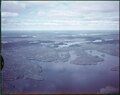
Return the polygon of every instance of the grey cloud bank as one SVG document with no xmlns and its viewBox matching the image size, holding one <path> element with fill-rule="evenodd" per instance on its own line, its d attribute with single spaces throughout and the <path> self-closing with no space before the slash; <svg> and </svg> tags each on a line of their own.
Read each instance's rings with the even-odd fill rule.
<svg viewBox="0 0 120 95">
<path fill-rule="evenodd" d="M 22 28 L 24 30 L 42 30 L 40 29 L 47 30 L 91 30 L 118 30 L 119 28 L 119 2 L 117 1 L 75 1 L 77 2 L 71 1 L 29 1 L 31 2 L 25 1 L 2 1 L 2 22 L 2 29 L 5 30 L 18 30 Z M 25 28 L 24 26 L 25 24 Z"/>
</svg>

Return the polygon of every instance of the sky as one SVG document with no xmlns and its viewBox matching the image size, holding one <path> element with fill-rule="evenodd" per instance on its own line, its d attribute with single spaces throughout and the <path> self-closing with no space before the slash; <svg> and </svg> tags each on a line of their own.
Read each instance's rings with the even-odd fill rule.
<svg viewBox="0 0 120 95">
<path fill-rule="evenodd" d="M 1 10 L 1 15 L 2 17 L 1 22 L 2 26 L 2 30 L 118 30 L 119 28 L 119 1 L 2 1 Z"/>
</svg>

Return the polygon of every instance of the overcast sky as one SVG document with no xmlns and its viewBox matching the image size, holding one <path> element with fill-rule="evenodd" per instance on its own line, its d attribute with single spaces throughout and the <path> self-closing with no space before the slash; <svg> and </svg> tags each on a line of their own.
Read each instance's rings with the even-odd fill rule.
<svg viewBox="0 0 120 95">
<path fill-rule="evenodd" d="M 2 19 L 2 30 L 118 30 L 119 28 L 119 1 L 2 1 L 2 13 L 1 11 Z"/>
</svg>

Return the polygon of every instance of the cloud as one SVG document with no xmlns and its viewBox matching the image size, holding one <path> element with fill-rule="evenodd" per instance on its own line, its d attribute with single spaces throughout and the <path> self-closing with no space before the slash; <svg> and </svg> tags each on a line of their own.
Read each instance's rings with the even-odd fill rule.
<svg viewBox="0 0 120 95">
<path fill-rule="evenodd" d="M 4 17 L 4 21 L 3 19 L 2 22 L 6 27 L 9 26 L 8 28 L 18 28 L 24 27 L 21 29 L 30 29 L 28 30 L 35 29 L 60 29 L 64 30 L 65 29 L 75 29 L 82 30 L 87 29 L 87 30 L 91 29 L 95 30 L 102 29 L 102 30 L 107 29 L 119 29 L 119 2 L 109 1 L 69 1 L 45 1 L 4 1 L 2 3 L 2 20 Z"/>
<path fill-rule="evenodd" d="M 64 1 L 64 2 L 61 3 L 62 2 L 58 2 L 60 3 L 58 6 L 54 6 L 51 10 L 51 8 L 47 10 L 49 11 L 43 11 L 41 10 L 37 12 L 38 16 L 42 16 L 52 18 L 59 18 L 57 19 L 62 18 L 67 19 L 69 18 L 74 19 L 79 18 L 79 20 L 113 20 L 117 18 L 119 18 L 119 6 L 118 2 L 106 2 L 98 1 L 100 2 L 96 1 L 98 2 L 94 1 L 89 1 L 91 2 L 87 1 L 88 2 L 84 1 L 68 2 L 68 3 Z M 59 6 L 61 5 L 62 7 Z M 62 5 L 63 4 L 65 5 Z"/>
<path fill-rule="evenodd" d="M 5 12 L 21 12 L 24 8 L 25 10 L 26 5 L 25 7 L 25 4 L 20 3 L 17 1 L 2 1 L 1 8 L 2 11 Z"/>
<path fill-rule="evenodd" d="M 100 93 L 104 94 L 109 93 L 118 93 L 119 91 L 119 89 L 114 87 L 108 86 L 107 87 L 100 89 Z"/>
<path fill-rule="evenodd" d="M 48 16 L 49 17 L 73 17 L 74 15 L 74 17 L 78 15 L 75 13 L 75 12 L 67 10 L 50 10 L 50 11 L 42 13 L 40 12 L 42 11 L 38 12 L 38 14 L 39 16 L 44 15 Z"/>
<path fill-rule="evenodd" d="M 80 2 L 79 1 L 75 3 L 73 3 L 74 10 L 75 9 L 77 10 L 75 11 L 82 12 L 88 12 L 86 13 L 97 12 L 97 13 L 100 12 L 108 12 L 119 11 L 119 3 L 118 2 L 106 1 L 89 1 L 91 2 L 87 1 L 89 2 L 84 1 Z"/>
<path fill-rule="evenodd" d="M 3 17 L 15 17 L 19 15 L 18 13 L 8 12 L 2 12 L 1 15 Z"/>
<path fill-rule="evenodd" d="M 95 21 L 84 21 L 68 20 L 54 20 L 40 21 L 42 22 L 38 21 L 34 22 L 32 20 L 28 20 L 27 18 L 27 21 L 23 21 L 19 22 L 18 20 L 9 20 L 5 21 L 8 23 L 2 23 L 3 28 L 8 29 L 6 28 L 11 29 L 16 29 L 31 30 L 42 30 L 40 29 L 45 30 L 61 30 L 65 29 L 74 30 L 87 30 L 90 29 L 88 30 L 96 29 L 94 30 L 100 29 L 104 29 L 100 27 L 108 27 L 106 28 L 113 27 L 113 25 L 115 29 L 118 29 L 116 28 L 120 26 L 115 27 L 117 26 L 115 25 L 119 25 L 119 24 L 115 22 L 105 21 L 99 21 L 101 22 Z"/>
</svg>

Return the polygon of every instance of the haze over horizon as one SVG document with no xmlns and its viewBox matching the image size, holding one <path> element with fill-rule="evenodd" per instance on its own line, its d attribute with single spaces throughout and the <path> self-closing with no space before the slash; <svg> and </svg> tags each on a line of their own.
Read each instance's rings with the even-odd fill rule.
<svg viewBox="0 0 120 95">
<path fill-rule="evenodd" d="M 2 21 L 1 19 L 2 26 L 2 30 L 29 30 L 27 31 L 32 30 L 119 30 L 119 1 L 2 1 L 1 8 Z"/>
</svg>

